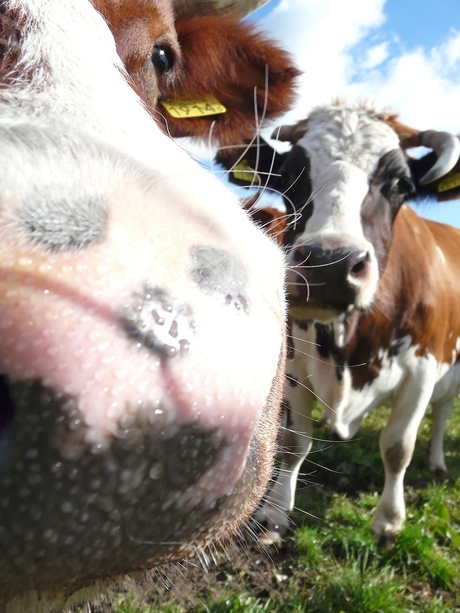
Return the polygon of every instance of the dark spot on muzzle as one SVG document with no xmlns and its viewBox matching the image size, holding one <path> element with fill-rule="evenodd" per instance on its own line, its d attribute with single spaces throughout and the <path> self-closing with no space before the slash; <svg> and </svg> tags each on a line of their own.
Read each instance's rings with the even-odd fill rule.
<svg viewBox="0 0 460 613">
<path fill-rule="evenodd" d="M 148 349 L 153 353 L 164 359 L 187 353 L 195 328 L 192 311 L 188 305 L 179 300 L 173 298 L 165 291 L 159 288 L 146 285 L 143 290 L 134 294 L 131 301 L 120 314 L 120 321 L 125 332 L 128 336 Z"/>
<path fill-rule="evenodd" d="M 143 406 L 134 399 L 111 429 L 109 439 L 99 444 L 79 408 L 78 399 L 58 391 L 47 389 L 38 381 L 11 383 L 10 388 L 17 415 L 17 433 L 9 454 L 0 467 L 0 587 L 6 590 L 9 581 L 28 590 L 30 579 L 38 589 L 56 585 L 70 577 L 94 577 L 123 573 L 168 557 L 177 547 L 206 532 L 220 510 L 233 504 L 227 495 L 211 504 L 203 502 L 203 494 L 194 495 L 194 485 L 209 471 L 213 480 L 213 468 L 227 446 L 224 434 L 217 430 L 205 429 L 198 423 L 178 425 L 163 406 Z"/>
<path fill-rule="evenodd" d="M 3 465 L 13 443 L 16 435 L 15 413 L 14 404 L 10 394 L 10 389 L 8 377 L 4 375 L 0 375 L 0 470 Z"/>
<path fill-rule="evenodd" d="M 27 237 L 36 244 L 54 252 L 71 251 L 79 250 L 101 242 L 105 236 L 108 216 L 106 203 L 100 196 L 87 193 L 82 189 L 80 193 L 66 186 L 53 186 L 46 189 L 42 189 L 33 193 L 21 207 L 19 214 L 20 224 Z"/>
<path fill-rule="evenodd" d="M 8 379 L 5 375 L 0 375 L 0 438 L 3 431 L 12 423 L 14 416 L 14 407 L 13 402 L 10 396 L 10 391 L 9 386 Z"/>
<path fill-rule="evenodd" d="M 241 262 L 226 250 L 203 246 L 193 246 L 191 252 L 193 265 L 191 271 L 192 278 L 204 292 L 215 296 L 227 304 L 233 304 L 237 309 L 249 314 L 250 303 L 246 296 L 248 283 L 248 278 L 246 270 Z"/>
</svg>

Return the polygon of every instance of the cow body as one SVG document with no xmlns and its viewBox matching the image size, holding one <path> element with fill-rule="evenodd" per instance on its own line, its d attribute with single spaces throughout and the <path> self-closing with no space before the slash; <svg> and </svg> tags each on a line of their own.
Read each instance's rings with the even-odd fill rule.
<svg viewBox="0 0 460 613">
<path fill-rule="evenodd" d="M 193 554 L 196 550 L 231 535 L 251 513 L 269 478 L 274 452 L 283 375 L 284 333 L 284 261 L 279 249 L 252 224 L 234 196 L 161 132 L 129 85 L 105 21 L 88 0 L 10 0 L 1 4 L 0 107 L 1 208 L 0 335 L 0 611 L 59 611 L 70 594 L 101 581 Z M 174 41 L 175 31 L 166 29 L 163 36 Z"/>
<path fill-rule="evenodd" d="M 432 471 L 446 471 L 442 442 L 446 419 L 460 385 L 460 297 L 459 230 L 420 218 L 405 202 L 423 190 L 423 184 L 451 171 L 458 161 L 459 141 L 448 135 L 427 133 L 431 143 L 442 141 L 438 161 L 431 159 L 431 171 L 424 160 L 406 160 L 399 143 L 398 130 L 416 140 L 392 115 L 380 114 L 367 105 L 349 106 L 339 103 L 314 110 L 307 120 L 274 133 L 294 144 L 289 154 L 273 154 L 272 165 L 276 170 L 270 185 L 286 195 L 287 206 L 295 207 L 296 218 L 284 236 L 289 250 L 288 288 L 293 350 L 292 358 L 288 361 L 288 423 L 281 444 L 286 449 L 276 482 L 258 517 L 271 528 L 282 532 L 289 525 L 285 512 L 293 509 L 297 474 L 312 445 L 313 429 L 311 411 L 314 400 L 319 399 L 334 433 L 347 440 L 355 436 L 364 417 L 383 401 L 394 408 L 381 436 L 380 445 L 385 471 L 385 483 L 372 528 L 384 539 L 392 539 L 401 528 L 405 517 L 403 478 L 414 448 L 418 427 L 429 402 L 433 407 L 433 432 L 428 461 Z M 258 159 L 271 157 L 264 151 Z"/>
<path fill-rule="evenodd" d="M 403 486 L 404 473 L 412 457 L 418 427 L 428 404 L 432 403 L 433 428 L 428 460 L 430 470 L 443 473 L 447 471 L 443 450 L 443 436 L 445 423 L 460 385 L 459 351 L 460 347 L 460 291 L 454 280 L 460 278 L 460 266 L 457 256 L 457 248 L 460 243 L 460 230 L 423 219 L 405 204 L 394 222 L 392 249 L 371 310 L 355 314 L 353 321 L 327 324 L 310 322 L 292 323 L 294 356 L 289 365 L 289 380 L 286 395 L 290 410 L 290 449 L 295 451 L 295 456 L 286 456 L 282 469 L 298 471 L 301 463 L 311 447 L 313 426 L 311 411 L 314 400 L 319 398 L 332 429 L 341 439 L 349 439 L 355 436 L 363 419 L 376 406 L 385 403 L 393 407 L 391 416 L 381 435 L 380 446 L 385 469 L 385 484 L 373 525 L 375 532 L 389 536 L 400 530 L 405 517 Z M 293 508 L 295 482 L 287 491 L 278 487 L 272 496 L 281 499 L 285 509 Z M 274 525 L 285 525 L 285 518 L 271 518 Z"/>
</svg>

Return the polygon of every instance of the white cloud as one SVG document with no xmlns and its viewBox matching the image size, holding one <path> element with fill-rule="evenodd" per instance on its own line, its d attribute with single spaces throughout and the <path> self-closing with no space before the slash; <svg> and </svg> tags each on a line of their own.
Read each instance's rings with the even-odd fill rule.
<svg viewBox="0 0 460 613">
<path fill-rule="evenodd" d="M 364 98 L 371 100 L 383 107 L 389 107 L 400 115 L 401 120 L 420 129 L 431 127 L 455 131 L 459 129 L 458 112 L 460 105 L 460 32 L 451 31 L 440 46 L 427 50 L 423 48 L 407 49 L 385 29 L 385 0 L 284 0 L 262 22 L 263 29 L 281 41 L 284 47 L 292 53 L 298 65 L 304 72 L 299 90 L 299 101 L 295 109 L 286 115 L 283 121 L 292 122 L 304 117 L 314 105 L 330 102 L 336 95 L 352 101 Z"/>
<path fill-rule="evenodd" d="M 291 120 L 304 117 L 312 106 L 332 100 L 335 96 L 344 94 L 349 75 L 353 73 L 353 64 L 349 50 L 360 41 L 371 31 L 382 25 L 385 18 L 383 12 L 384 0 L 298 0 L 285 0 L 262 21 L 262 28 L 280 40 L 284 47 L 291 52 L 296 62 L 304 72 L 299 89 L 299 103 L 295 111 L 289 115 Z"/>
<path fill-rule="evenodd" d="M 389 43 L 390 42 L 386 41 L 370 47 L 366 52 L 362 62 L 362 66 L 364 70 L 371 70 L 376 68 L 384 62 L 389 56 Z"/>
<path fill-rule="evenodd" d="M 346 85 L 347 95 L 354 99 L 371 95 L 384 106 L 388 106 L 399 113 L 401 120 L 420 129 L 432 128 L 459 131 L 460 85 L 459 75 L 460 45 L 460 34 L 450 36 L 448 40 L 439 46 L 427 51 L 421 48 L 392 57 L 386 70 L 378 70 L 370 71 L 357 82 Z"/>
</svg>

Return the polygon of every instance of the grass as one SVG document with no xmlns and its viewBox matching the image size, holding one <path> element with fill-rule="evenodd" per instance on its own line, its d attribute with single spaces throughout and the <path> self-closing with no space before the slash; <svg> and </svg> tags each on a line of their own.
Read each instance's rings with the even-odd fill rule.
<svg viewBox="0 0 460 613">
<path fill-rule="evenodd" d="M 378 448 L 379 433 L 388 415 L 388 409 L 382 408 L 373 412 L 362 426 L 356 441 L 331 445 L 317 442 L 314 465 L 304 464 L 309 477 L 299 489 L 297 500 L 298 509 L 293 518 L 297 526 L 279 549 L 271 547 L 267 554 L 249 541 L 224 553 L 215 553 L 216 564 L 206 573 L 191 563 L 186 568 L 177 567 L 155 574 L 143 584 L 133 583 L 128 589 L 80 611 L 96 613 L 240 613 L 443 613 L 460 609 L 460 418 L 460 401 L 448 422 L 445 449 L 452 482 L 436 483 L 425 467 L 425 454 L 429 437 L 430 422 L 429 414 L 422 423 L 414 457 L 406 476 L 407 521 L 394 546 L 387 549 L 378 547 L 370 527 L 383 481 L 383 471 Z M 325 432 L 318 430 L 318 438 L 325 438 Z"/>
</svg>

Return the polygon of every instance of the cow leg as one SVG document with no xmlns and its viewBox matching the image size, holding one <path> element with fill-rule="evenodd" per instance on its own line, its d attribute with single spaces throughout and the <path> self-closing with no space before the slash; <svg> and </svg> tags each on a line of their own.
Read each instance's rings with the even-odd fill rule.
<svg viewBox="0 0 460 613">
<path fill-rule="evenodd" d="M 418 428 L 428 405 L 432 392 L 432 386 L 426 384 L 433 377 L 429 367 L 415 368 L 401 389 L 388 422 L 382 432 L 380 439 L 380 449 L 385 471 L 385 481 L 383 491 L 379 501 L 375 519 L 371 529 L 380 536 L 383 543 L 392 541 L 396 533 L 401 530 L 405 517 L 404 486 L 404 476 L 413 454 Z"/>
<path fill-rule="evenodd" d="M 313 427 L 311 412 L 314 397 L 302 383 L 298 382 L 297 378 L 288 376 L 289 383 L 286 391 L 287 411 L 287 419 L 282 430 L 281 443 L 282 457 L 275 484 L 266 496 L 264 505 L 260 508 L 256 515 L 256 520 L 265 526 L 270 532 L 281 535 L 287 531 L 290 522 L 288 514 L 294 507 L 296 487 L 299 471 L 304 460 L 310 451 L 312 443 Z"/>
<path fill-rule="evenodd" d="M 432 428 L 431 439 L 429 448 L 428 463 L 429 470 L 440 476 L 445 477 L 447 474 L 447 468 L 444 455 L 444 434 L 446 423 L 452 408 L 452 398 L 443 402 L 433 403 L 432 408 Z"/>
</svg>

